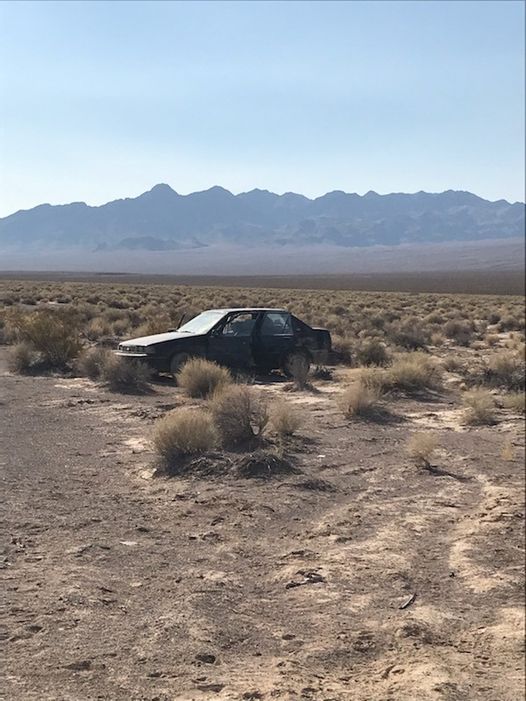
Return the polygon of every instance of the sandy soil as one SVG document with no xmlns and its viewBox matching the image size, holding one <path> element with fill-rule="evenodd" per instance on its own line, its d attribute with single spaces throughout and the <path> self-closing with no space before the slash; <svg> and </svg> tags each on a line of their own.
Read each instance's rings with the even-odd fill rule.
<svg viewBox="0 0 526 701">
<path fill-rule="evenodd" d="M 349 422 L 338 411 L 335 399 L 341 384 L 319 383 L 319 393 L 284 393 L 284 385 L 256 385 L 255 391 L 297 402 L 306 419 L 293 448 L 300 472 L 269 480 L 230 477 L 180 478 L 154 477 L 149 437 L 155 418 L 187 400 L 171 384 L 157 384 L 154 394 L 140 397 L 112 394 L 89 380 L 8 375 L 0 348 L 0 461 L 3 499 L 3 547 L 1 561 L 5 604 L 2 634 L 6 655 L 3 687 L 4 699 L 110 700 L 237 699 L 385 700 L 516 701 L 524 694 L 523 623 L 523 419 L 501 410 L 497 426 L 467 429 L 460 424 L 454 392 L 420 401 L 404 399 L 392 404 L 398 417 L 385 423 Z M 414 466 L 404 452 L 410 433 L 423 430 L 438 431 L 441 446 L 432 473 Z M 504 443 L 511 440 L 515 454 L 511 461 L 500 457 Z"/>
</svg>

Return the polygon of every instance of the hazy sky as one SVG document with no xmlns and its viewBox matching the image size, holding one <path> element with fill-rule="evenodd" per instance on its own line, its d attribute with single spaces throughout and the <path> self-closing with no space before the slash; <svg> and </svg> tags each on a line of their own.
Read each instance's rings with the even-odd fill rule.
<svg viewBox="0 0 526 701">
<path fill-rule="evenodd" d="M 257 187 L 277 192 L 296 191 L 313 197 L 335 189 L 363 193 L 371 189 L 378 192 L 465 189 L 491 199 L 524 200 L 524 4 L 520 2 L 182 2 L 17 2 L 0 3 L 0 216 L 44 202 L 59 203 L 82 200 L 92 204 L 138 194 L 164 181 L 182 194 L 219 184 L 237 193 Z"/>
</svg>

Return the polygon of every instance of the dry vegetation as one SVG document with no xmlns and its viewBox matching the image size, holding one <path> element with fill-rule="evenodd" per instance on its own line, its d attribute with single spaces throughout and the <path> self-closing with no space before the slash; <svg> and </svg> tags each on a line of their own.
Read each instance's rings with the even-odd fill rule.
<svg viewBox="0 0 526 701">
<path fill-rule="evenodd" d="M 524 443 L 524 298 L 508 296 L 308 290 L 0 280 L 0 338 L 12 394 L 5 406 L 16 469 L 7 492 L 15 515 L 10 553 L 25 553 L 11 569 L 17 626 L 30 591 L 45 623 L 27 618 L 10 640 L 15 668 L 24 654 L 30 682 L 21 681 L 9 698 L 172 698 L 175 688 L 182 698 L 395 700 L 514 699 L 522 685 L 514 634 L 520 627 L 517 604 L 520 591 L 521 460 Z M 153 378 L 145 366 L 123 361 L 110 352 L 121 339 L 164 331 L 207 308 L 251 306 L 285 307 L 307 322 L 330 329 L 336 354 L 332 366 L 307 370 L 299 357 L 285 376 L 246 378 L 202 359 L 189 359 L 175 378 Z M 55 547 L 45 571 L 58 574 L 45 583 L 38 560 L 26 555 L 39 536 L 42 549 Z M 19 426 L 31 433 L 40 455 L 14 435 Z M 114 644 L 106 647 L 106 626 L 117 632 Z M 53 636 L 39 633 L 56 621 Z M 39 506 L 33 524 L 30 520 L 35 499 Z M 64 637 L 73 647 L 55 647 Z M 147 631 L 138 646 L 136 630 Z M 38 663 L 52 658 L 52 670 Z"/>
</svg>

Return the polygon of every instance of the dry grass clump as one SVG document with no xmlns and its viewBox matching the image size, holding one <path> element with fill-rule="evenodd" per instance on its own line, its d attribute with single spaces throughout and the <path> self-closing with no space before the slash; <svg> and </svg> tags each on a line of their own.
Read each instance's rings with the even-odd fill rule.
<svg viewBox="0 0 526 701">
<path fill-rule="evenodd" d="M 109 363 L 111 366 L 111 358 L 114 357 L 110 350 L 105 348 L 95 347 L 85 351 L 76 359 L 75 367 L 78 373 L 93 380 L 101 378 L 105 372 L 105 368 Z"/>
<path fill-rule="evenodd" d="M 85 334 L 88 339 L 92 341 L 97 341 L 102 337 L 111 335 L 113 330 L 110 322 L 105 319 L 101 317 L 97 317 L 90 320 L 86 327 Z"/>
<path fill-rule="evenodd" d="M 399 355 L 394 361 L 392 365 L 386 372 L 386 384 L 393 389 L 397 389 L 409 392 L 414 392 L 439 388 L 441 384 L 441 373 L 439 367 L 430 357 L 423 353 L 419 352 L 414 352 L 403 355 Z"/>
<path fill-rule="evenodd" d="M 190 397 L 199 398 L 208 398 L 231 383 L 232 377 L 229 371 L 215 363 L 201 358 L 194 358 L 187 361 L 177 374 L 177 382 L 178 386 L 182 387 Z"/>
<path fill-rule="evenodd" d="M 8 368 L 11 372 L 21 374 L 27 374 L 29 373 L 38 366 L 39 357 L 35 350 L 27 343 L 22 342 L 15 345 L 8 350 L 7 361 Z"/>
<path fill-rule="evenodd" d="M 124 392 L 146 392 L 149 388 L 149 382 L 151 378 L 151 370 L 143 363 L 139 363 L 132 360 L 120 357 L 110 353 L 105 359 L 102 367 L 100 376 L 103 381 L 107 383 L 108 387 L 111 391 Z"/>
<path fill-rule="evenodd" d="M 444 331 L 446 336 L 454 341 L 459 345 L 464 346 L 469 346 L 474 332 L 473 324 L 467 321 L 459 319 L 451 319 L 445 324 Z"/>
<path fill-rule="evenodd" d="M 42 309 L 29 313 L 25 313 L 17 311 L 11 314 L 7 322 L 14 339 L 25 344 L 39 355 L 39 359 L 42 365 L 50 369 L 65 369 L 72 360 L 78 356 L 82 346 L 76 321 L 74 314 L 46 309 Z"/>
<path fill-rule="evenodd" d="M 222 444 L 227 447 L 250 443 L 261 436 L 268 421 L 268 415 L 266 405 L 254 395 L 247 386 L 231 385 L 224 387 L 215 394 L 210 403 L 210 408 L 213 419 L 221 437 Z"/>
<path fill-rule="evenodd" d="M 482 380 L 484 384 L 494 387 L 503 387 L 509 390 L 523 390 L 525 383 L 525 365 L 524 358 L 517 353 L 507 352 L 501 352 L 490 359 L 484 372 Z"/>
<path fill-rule="evenodd" d="M 357 364 L 366 367 L 371 366 L 384 367 L 388 365 L 390 361 L 390 357 L 385 345 L 381 342 L 375 339 L 372 339 L 365 342 L 356 349 L 356 358 Z"/>
<path fill-rule="evenodd" d="M 463 397 L 462 402 L 466 409 L 464 417 L 465 422 L 470 425 L 491 425 L 495 423 L 495 401 L 491 393 L 484 389 L 478 388 L 466 393 Z"/>
<path fill-rule="evenodd" d="M 429 467 L 430 461 L 438 446 L 438 440 L 435 434 L 427 433 L 418 433 L 411 436 L 407 444 L 407 451 L 410 457 L 423 466 Z"/>
<path fill-rule="evenodd" d="M 465 361 L 462 360 L 455 355 L 451 355 L 446 357 L 442 362 L 442 365 L 446 371 L 454 373 L 462 374 L 466 369 L 465 365 Z"/>
<path fill-rule="evenodd" d="M 502 403 L 504 407 L 511 410 L 516 413 L 526 413 L 526 402 L 525 391 L 521 392 L 514 392 L 507 395 L 503 398 Z"/>
<path fill-rule="evenodd" d="M 334 335 L 332 338 L 332 349 L 333 353 L 340 363 L 349 364 L 352 362 L 353 352 L 353 344 L 351 339 L 342 336 Z"/>
<path fill-rule="evenodd" d="M 378 395 L 382 395 L 388 392 L 392 388 L 391 381 L 388 371 L 384 369 L 375 367 L 371 367 L 361 370 L 359 380 L 361 384 L 370 389 L 375 391 Z"/>
<path fill-rule="evenodd" d="M 297 409 L 286 402 L 282 401 L 277 401 L 270 406 L 269 417 L 270 424 L 279 437 L 285 437 L 293 435 L 299 428 L 302 424 L 303 420 Z"/>
<path fill-rule="evenodd" d="M 218 433 L 210 415 L 205 412 L 194 409 L 177 409 L 168 413 L 156 423 L 153 435 L 153 443 L 156 451 L 167 467 L 173 468 L 175 463 L 182 458 L 211 450 L 218 444 Z"/>
<path fill-rule="evenodd" d="M 380 388 L 369 385 L 366 380 L 361 379 L 355 384 L 351 385 L 344 391 L 339 400 L 340 407 L 345 415 L 349 418 L 356 416 L 367 418 L 378 412 L 380 399 L 382 395 Z"/>
<path fill-rule="evenodd" d="M 417 321 L 412 321 L 408 320 L 403 323 L 397 322 L 390 325 L 387 330 L 388 337 L 395 345 L 410 351 L 415 351 L 421 349 L 425 349 L 430 342 L 430 335 L 429 330 L 425 328 Z"/>
<path fill-rule="evenodd" d="M 524 314 L 516 314 L 518 315 L 507 314 L 501 318 L 498 324 L 498 328 L 500 332 L 511 331 L 517 331 L 524 330 L 525 324 Z"/>
</svg>

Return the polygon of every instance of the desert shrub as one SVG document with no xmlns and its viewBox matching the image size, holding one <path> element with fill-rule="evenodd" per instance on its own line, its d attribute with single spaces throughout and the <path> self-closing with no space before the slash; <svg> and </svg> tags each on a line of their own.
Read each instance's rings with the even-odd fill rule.
<svg viewBox="0 0 526 701">
<path fill-rule="evenodd" d="M 27 343 L 21 342 L 8 349 L 7 361 L 8 369 L 12 372 L 22 374 L 31 372 L 31 370 L 37 366 L 39 358 L 38 353 Z"/>
<path fill-rule="evenodd" d="M 238 385 L 224 386 L 221 391 L 216 392 L 210 403 L 210 407 L 213 419 L 221 437 L 222 443 L 226 446 L 233 446 L 253 442 L 255 438 L 260 437 L 268 421 L 268 415 L 266 405 L 254 395 L 249 387 Z"/>
<path fill-rule="evenodd" d="M 104 336 L 112 334 L 112 326 L 110 322 L 105 319 L 101 317 L 96 317 L 98 318 L 91 319 L 89 323 L 86 328 L 85 333 L 86 337 L 90 340 L 95 341 Z"/>
<path fill-rule="evenodd" d="M 365 342 L 356 349 L 356 360 L 359 365 L 366 366 L 379 366 L 384 367 L 388 365 L 390 361 L 390 357 L 384 344 L 376 340 L 370 340 Z"/>
<path fill-rule="evenodd" d="M 486 390 L 478 388 L 466 393 L 461 400 L 466 409 L 464 419 L 467 424 L 474 425 L 490 425 L 495 423 L 495 401 L 492 395 Z"/>
<path fill-rule="evenodd" d="M 347 364 L 350 364 L 352 360 L 353 350 L 353 344 L 351 339 L 345 337 L 339 336 L 333 336 L 332 341 L 332 349 L 339 362 Z"/>
<path fill-rule="evenodd" d="M 436 346 L 441 346 L 444 344 L 445 338 L 443 334 L 439 332 L 433 332 L 430 337 L 430 341 L 431 345 Z"/>
<path fill-rule="evenodd" d="M 451 319 L 445 324 L 444 331 L 445 335 L 459 345 L 468 346 L 472 338 L 474 330 L 472 323 L 458 319 Z"/>
<path fill-rule="evenodd" d="M 138 337 L 148 336 L 166 332 L 171 328 L 173 328 L 169 317 L 162 316 L 157 318 L 152 318 L 141 324 L 134 330 L 134 334 Z"/>
<path fill-rule="evenodd" d="M 407 452 L 416 462 L 425 466 L 430 466 L 430 461 L 438 446 L 438 439 L 434 434 L 426 433 L 418 433 L 411 436 L 407 444 Z"/>
<path fill-rule="evenodd" d="M 483 384 L 494 387 L 503 387 L 511 391 L 524 389 L 525 381 L 525 363 L 523 358 L 518 354 L 507 352 L 502 352 L 492 357 L 489 361 L 483 373 L 482 380 Z"/>
<path fill-rule="evenodd" d="M 104 374 L 106 365 L 111 364 L 111 359 L 113 355 L 109 349 L 97 347 L 86 350 L 80 354 L 76 361 L 75 366 L 76 371 L 81 375 L 94 380 L 98 379 Z"/>
<path fill-rule="evenodd" d="M 218 433 L 210 415 L 205 412 L 194 409 L 177 409 L 170 412 L 156 422 L 153 435 L 153 443 L 156 451 L 166 465 L 172 468 L 177 460 L 186 456 L 202 453 L 213 449 L 218 444 Z"/>
<path fill-rule="evenodd" d="M 487 320 L 490 325 L 494 325 L 498 323 L 499 322 L 501 318 L 501 314 L 497 312 L 492 312 L 488 315 Z"/>
<path fill-rule="evenodd" d="M 392 365 L 386 372 L 387 373 L 385 384 L 394 389 L 398 389 L 410 392 L 422 390 L 435 389 L 439 387 L 441 383 L 441 374 L 437 364 L 432 361 L 426 354 L 418 352 L 414 352 L 398 356 L 394 361 Z"/>
<path fill-rule="evenodd" d="M 448 355 L 442 362 L 443 367 L 446 371 L 456 373 L 462 373 L 465 369 L 464 361 L 454 355 Z"/>
<path fill-rule="evenodd" d="M 20 313 L 10 317 L 9 322 L 13 336 L 19 341 L 28 344 L 34 351 L 38 352 L 43 365 L 51 368 L 62 369 L 79 354 L 82 346 L 79 338 L 77 321 L 73 315 L 67 313 L 44 309 L 26 314 Z"/>
<path fill-rule="evenodd" d="M 412 323 L 408 321 L 402 323 L 394 323 L 390 325 L 387 331 L 388 338 L 396 345 L 402 348 L 413 351 L 425 348 L 430 341 L 430 334 L 428 330 L 423 328 L 419 323 Z"/>
<path fill-rule="evenodd" d="M 356 416 L 367 417 L 377 412 L 381 393 L 380 388 L 368 385 L 367 382 L 362 379 L 346 388 L 340 398 L 339 403 L 342 410 L 345 415 L 350 418 Z"/>
<path fill-rule="evenodd" d="M 440 324 L 440 325 L 444 323 L 444 318 L 442 314 L 436 311 L 434 311 L 427 315 L 424 319 L 424 323 L 429 324 L 435 325 Z"/>
<path fill-rule="evenodd" d="M 507 395 L 503 398 L 502 403 L 504 407 L 513 411 L 517 413 L 525 413 L 526 407 L 525 392 L 523 391 L 521 392 L 513 392 Z"/>
<path fill-rule="evenodd" d="M 284 437 L 293 435 L 303 423 L 302 417 L 294 407 L 283 401 L 278 401 L 271 405 L 269 413 L 269 420 L 271 425 L 274 430 L 280 437 Z"/>
<path fill-rule="evenodd" d="M 516 316 L 509 314 L 502 317 L 498 324 L 498 330 L 502 332 L 509 331 L 519 331 L 525 329 L 525 321 L 523 316 Z"/>
<path fill-rule="evenodd" d="M 386 370 L 378 367 L 371 367 L 367 368 L 360 369 L 359 381 L 366 386 L 377 390 L 382 393 L 387 392 L 389 388 L 388 378 Z"/>
<path fill-rule="evenodd" d="M 229 371 L 215 363 L 201 358 L 194 358 L 187 361 L 183 366 L 177 375 L 177 384 L 185 390 L 189 396 L 197 398 L 208 398 L 232 382 L 232 377 Z"/>
<path fill-rule="evenodd" d="M 122 337 L 128 333 L 130 324 L 128 319 L 119 319 L 114 322 L 112 328 L 112 333 L 118 337 Z"/>
<path fill-rule="evenodd" d="M 111 391 L 132 392 L 143 392 L 147 391 L 151 377 L 151 371 L 145 364 L 117 356 L 110 352 L 105 358 L 101 371 L 101 379 L 107 383 L 108 387 Z"/>
</svg>

